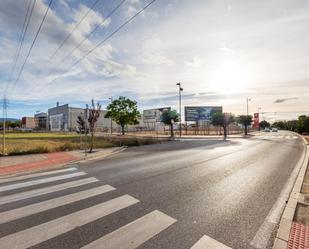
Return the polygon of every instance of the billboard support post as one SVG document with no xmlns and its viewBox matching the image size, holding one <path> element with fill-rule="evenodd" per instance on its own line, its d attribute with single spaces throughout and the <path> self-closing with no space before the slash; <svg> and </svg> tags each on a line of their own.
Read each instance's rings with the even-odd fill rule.
<svg viewBox="0 0 309 249">
<path fill-rule="evenodd" d="M 179 124 L 180 138 L 182 134 L 181 116 L 181 93 L 183 90 L 183 88 L 181 86 L 181 82 L 177 82 L 179 83 L 175 84 L 179 86 L 179 113 L 180 115 L 179 120 Z"/>
</svg>

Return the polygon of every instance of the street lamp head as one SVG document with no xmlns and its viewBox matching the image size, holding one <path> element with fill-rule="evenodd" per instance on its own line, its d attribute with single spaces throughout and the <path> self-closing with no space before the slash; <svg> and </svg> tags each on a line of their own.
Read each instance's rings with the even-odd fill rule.
<svg viewBox="0 0 309 249">
<path fill-rule="evenodd" d="M 180 81 L 179 83 L 176 83 L 176 85 L 180 86 L 181 85 Z"/>
</svg>

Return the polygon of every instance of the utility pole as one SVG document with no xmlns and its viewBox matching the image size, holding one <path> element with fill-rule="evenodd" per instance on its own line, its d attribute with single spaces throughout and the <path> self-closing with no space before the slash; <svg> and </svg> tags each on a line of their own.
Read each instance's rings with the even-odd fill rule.
<svg viewBox="0 0 309 249">
<path fill-rule="evenodd" d="M 89 112 L 89 108 L 88 104 L 86 104 L 85 115 L 85 158 L 83 159 L 86 159 L 87 155 L 87 142 L 88 142 L 87 138 L 87 134 L 89 126 L 88 124 Z"/>
<path fill-rule="evenodd" d="M 6 142 L 5 138 L 6 132 L 6 127 L 7 111 L 7 100 L 5 95 L 4 94 L 3 101 L 3 156 L 5 156 L 6 146 Z"/>
<path fill-rule="evenodd" d="M 111 117 L 110 126 L 110 131 L 111 135 L 113 131 L 112 128 L 113 130 L 112 123 L 113 121 Z M 113 100 L 113 97 L 110 97 L 109 99 L 111 102 L 112 104 Z"/>
<path fill-rule="evenodd" d="M 181 118 L 181 93 L 183 90 L 183 88 L 181 86 L 181 82 L 177 82 L 179 83 L 175 84 L 179 86 L 179 112 L 180 116 L 179 120 L 180 134 L 180 138 L 182 134 Z"/>
<path fill-rule="evenodd" d="M 246 99 L 247 109 L 247 117 L 249 114 L 249 101 L 251 101 L 251 99 L 247 97 Z"/>
</svg>

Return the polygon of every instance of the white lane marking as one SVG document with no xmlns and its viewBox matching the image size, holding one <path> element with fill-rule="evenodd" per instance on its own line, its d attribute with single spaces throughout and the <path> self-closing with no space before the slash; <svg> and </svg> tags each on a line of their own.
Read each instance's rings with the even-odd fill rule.
<svg viewBox="0 0 309 249">
<path fill-rule="evenodd" d="M 70 168 L 64 169 L 52 171 L 50 171 L 38 173 L 28 175 L 24 175 L 20 176 L 7 178 L 1 179 L 0 180 L 0 184 L 8 182 L 10 182 L 22 180 L 43 176 L 55 174 L 68 172 L 75 171 L 78 169 L 74 167 L 72 167 Z"/>
<path fill-rule="evenodd" d="M 132 249 L 136 248 L 165 229 L 177 221 L 169 216 L 157 210 L 152 212 L 122 227 L 89 244 L 81 248 L 84 249 Z"/>
<path fill-rule="evenodd" d="M 140 201 L 128 195 L 124 195 L 117 198 L 108 201 L 73 213 L 48 222 L 41 224 L 19 232 L 0 238 L 0 242 L 1 248 L 6 249 L 21 249 L 28 248 L 69 231 L 91 222 L 125 208 L 130 206 L 139 202 Z"/>
<path fill-rule="evenodd" d="M 0 205 L 3 204 L 9 203 L 15 201 L 23 200 L 28 198 L 35 197 L 54 192 L 63 190 L 88 184 L 99 181 L 95 178 L 93 177 L 89 177 L 91 178 L 88 178 L 67 182 L 60 184 L 50 186 L 32 190 L 27 191 L 10 195 L 2 197 L 0 197 Z"/>
<path fill-rule="evenodd" d="M 36 185 L 44 183 L 47 183 L 60 180 L 86 175 L 86 173 L 84 172 L 78 172 L 74 173 L 68 174 L 47 178 L 39 179 L 25 182 L 8 185 L 2 186 L 0 188 L 0 192 L 17 189 L 30 186 Z"/>
<path fill-rule="evenodd" d="M 293 136 L 293 139 L 297 139 L 299 137 L 297 136 Z"/>
<path fill-rule="evenodd" d="M 294 168 L 287 181 L 285 185 L 281 191 L 279 196 L 269 212 L 266 218 L 256 234 L 250 243 L 253 248 L 258 249 L 266 249 L 269 242 L 271 238 L 273 232 L 279 222 L 287 201 L 288 200 L 293 187 L 297 177 L 306 154 L 304 149 L 301 156 L 297 164 Z"/>
<path fill-rule="evenodd" d="M 198 242 L 191 247 L 191 249 L 231 249 L 230 247 L 226 246 L 223 244 L 215 240 L 208 236 L 204 235 Z"/>
<path fill-rule="evenodd" d="M 18 208 L 3 212 L 0 213 L 0 224 L 4 223 L 24 217 L 41 212 L 54 208 L 69 204 L 75 202 L 88 198 L 105 193 L 116 189 L 109 185 L 104 185 L 102 186 L 98 187 L 63 196 L 51 199 L 41 202 Z"/>
</svg>

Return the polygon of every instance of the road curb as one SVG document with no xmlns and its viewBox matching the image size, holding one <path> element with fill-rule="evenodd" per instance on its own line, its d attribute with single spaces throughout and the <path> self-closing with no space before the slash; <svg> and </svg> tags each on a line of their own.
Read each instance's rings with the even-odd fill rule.
<svg viewBox="0 0 309 249">
<path fill-rule="evenodd" d="M 90 161 L 93 161 L 105 158 L 112 155 L 119 153 L 125 150 L 126 148 L 127 150 L 127 146 L 123 146 L 118 149 L 109 153 L 107 153 L 103 155 L 93 156 L 95 157 L 83 158 L 79 159 L 69 162 L 69 164 L 81 164 L 86 163 Z"/>
<path fill-rule="evenodd" d="M 288 242 L 292 225 L 293 220 L 296 208 L 298 203 L 302 201 L 298 198 L 300 198 L 300 194 L 303 182 L 308 165 L 309 159 L 309 147 L 308 143 L 305 138 L 296 133 L 294 133 L 302 138 L 304 142 L 306 147 L 305 151 L 305 155 L 303 161 L 299 163 L 300 164 L 296 166 L 299 167 L 298 174 L 292 190 L 291 192 L 280 221 L 276 236 L 273 247 L 273 249 L 288 249 Z"/>
</svg>

